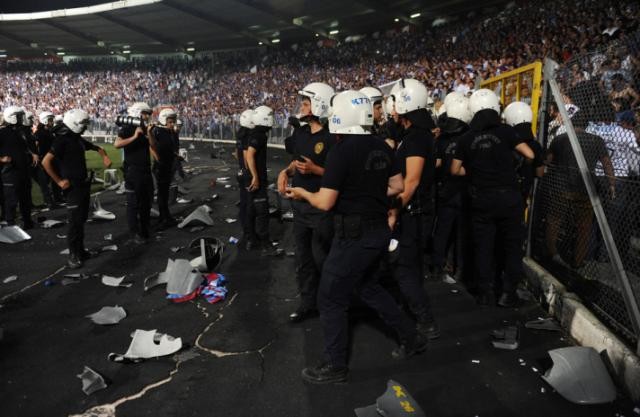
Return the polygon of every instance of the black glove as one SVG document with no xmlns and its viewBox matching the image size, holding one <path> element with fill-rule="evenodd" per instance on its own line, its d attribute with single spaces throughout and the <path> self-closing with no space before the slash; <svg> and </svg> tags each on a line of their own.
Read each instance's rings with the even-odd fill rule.
<svg viewBox="0 0 640 417">
<path fill-rule="evenodd" d="M 293 127 L 295 128 L 299 128 L 300 127 L 300 123 L 299 119 L 294 116 L 290 116 L 288 119 L 289 124 Z"/>
</svg>

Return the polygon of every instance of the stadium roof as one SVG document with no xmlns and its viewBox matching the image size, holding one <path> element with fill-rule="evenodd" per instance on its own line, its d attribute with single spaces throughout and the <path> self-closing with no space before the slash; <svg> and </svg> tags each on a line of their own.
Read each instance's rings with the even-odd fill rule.
<svg viewBox="0 0 640 417">
<path fill-rule="evenodd" d="M 438 17 L 457 14 L 506 1 L 491 0 L 480 3 L 472 0 L 453 0 L 426 2 L 418 0 L 387 1 L 383 0 L 185 0 L 130 0 L 114 2 L 109 5 L 96 6 L 96 1 L 72 2 L 100 9 L 84 8 L 64 9 L 70 2 L 59 0 L 43 2 L 50 9 L 47 13 L 37 9 L 21 9 L 35 14 L 0 14 L 0 54 L 12 56 L 41 56 L 45 54 L 92 55 L 119 54 L 126 50 L 133 54 L 164 53 L 168 52 L 236 49 L 280 42 L 289 44 L 323 38 L 341 38 L 391 28 L 395 25 L 429 24 Z"/>
</svg>

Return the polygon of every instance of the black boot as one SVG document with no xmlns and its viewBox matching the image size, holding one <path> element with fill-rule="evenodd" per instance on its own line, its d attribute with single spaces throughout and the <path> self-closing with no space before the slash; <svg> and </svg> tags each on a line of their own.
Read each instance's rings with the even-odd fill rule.
<svg viewBox="0 0 640 417">
<path fill-rule="evenodd" d="M 438 325 L 432 317 L 428 317 L 424 318 L 420 318 L 418 319 L 416 328 L 417 332 L 421 334 L 427 338 L 427 339 L 432 340 L 436 339 L 440 337 L 440 330 Z"/>
<path fill-rule="evenodd" d="M 395 359 L 402 360 L 407 359 L 426 350 L 428 346 L 428 339 L 420 333 L 417 333 L 415 338 L 411 341 L 403 341 L 400 346 L 392 351 L 392 357 Z"/>
<path fill-rule="evenodd" d="M 77 254 L 73 253 L 71 253 L 69 257 L 67 262 L 67 266 L 71 269 L 77 269 L 81 267 L 82 267 L 83 263 L 81 259 Z"/>
<path fill-rule="evenodd" d="M 315 367 L 308 367 L 303 369 L 301 375 L 305 381 L 316 384 L 323 384 L 341 382 L 346 382 L 348 375 L 348 367 L 337 367 L 327 363 L 323 363 Z"/>
</svg>

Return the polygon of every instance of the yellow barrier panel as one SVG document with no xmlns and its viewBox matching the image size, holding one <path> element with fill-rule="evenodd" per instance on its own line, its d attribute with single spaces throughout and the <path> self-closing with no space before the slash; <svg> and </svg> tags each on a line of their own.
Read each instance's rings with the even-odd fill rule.
<svg viewBox="0 0 640 417">
<path fill-rule="evenodd" d="M 530 105 L 533 113 L 532 127 L 534 135 L 537 133 L 537 119 L 542 89 L 542 63 L 538 61 L 521 67 L 484 81 L 480 84 L 481 88 L 487 88 L 493 90 L 500 98 L 503 108 L 512 102 L 517 101 L 522 101 Z"/>
</svg>

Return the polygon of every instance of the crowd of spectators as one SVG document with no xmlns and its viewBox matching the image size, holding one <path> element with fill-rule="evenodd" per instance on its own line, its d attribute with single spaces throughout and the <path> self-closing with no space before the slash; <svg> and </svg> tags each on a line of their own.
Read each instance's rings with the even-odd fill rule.
<svg viewBox="0 0 640 417">
<path fill-rule="evenodd" d="M 34 112 L 49 110 L 59 114 L 73 107 L 85 108 L 99 125 L 106 126 L 133 101 L 145 101 L 152 105 L 174 105 L 185 122 L 187 134 L 199 132 L 206 135 L 234 119 L 246 108 L 266 104 L 275 108 L 277 121 L 283 125 L 295 106 L 299 88 L 312 81 L 324 81 L 340 90 L 389 83 L 401 77 L 413 77 L 425 82 L 436 99 L 453 90 L 467 91 L 476 87 L 478 81 L 547 57 L 566 63 L 597 50 L 605 50 L 614 38 L 620 44 L 637 35 L 640 10 L 639 3 L 627 0 L 574 0 L 570 1 L 513 2 L 494 15 L 469 14 L 440 27 L 413 26 L 395 29 L 382 28 L 357 42 L 320 41 L 294 45 L 280 45 L 233 52 L 204 54 L 195 58 L 150 58 L 121 61 L 110 58 L 59 63 L 25 61 L 8 63 L 0 70 L 0 107 L 17 103 Z M 626 46 L 573 65 L 576 76 L 571 79 L 601 79 L 612 100 L 630 108 L 638 106 L 638 82 L 629 75 L 638 73 L 638 51 Z"/>
</svg>

